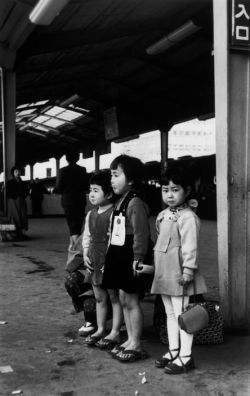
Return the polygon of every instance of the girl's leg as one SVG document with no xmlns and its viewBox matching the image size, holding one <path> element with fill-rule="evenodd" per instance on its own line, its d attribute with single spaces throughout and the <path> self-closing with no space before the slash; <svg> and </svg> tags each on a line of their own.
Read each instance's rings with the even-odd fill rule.
<svg viewBox="0 0 250 396">
<path fill-rule="evenodd" d="M 179 353 L 179 327 L 177 318 L 175 314 L 171 296 L 165 295 L 161 295 L 167 317 L 167 328 L 169 344 L 169 350 L 171 351 L 172 357 L 168 351 L 163 357 L 169 359 L 175 358 Z"/>
<path fill-rule="evenodd" d="M 179 355 L 181 359 L 184 364 L 189 360 L 192 353 L 193 334 L 189 334 L 183 330 L 180 329 L 180 351 Z M 171 297 L 174 310 L 176 318 L 182 313 L 182 296 L 177 296 L 179 297 Z M 189 302 L 189 296 L 185 296 L 184 299 L 184 308 L 185 310 Z M 181 362 L 177 358 L 174 362 L 174 363 L 180 366 L 181 366 Z"/>
<path fill-rule="evenodd" d="M 93 285 L 93 289 L 96 301 L 96 307 L 97 325 L 97 329 L 95 333 L 91 336 L 99 337 L 104 335 L 106 329 L 107 311 L 107 293 L 105 290 L 98 286 Z"/>
<path fill-rule="evenodd" d="M 117 340 L 118 341 L 120 334 L 120 329 L 122 324 L 123 318 L 122 308 L 120 302 L 118 294 L 115 290 L 109 289 L 108 292 L 110 299 L 112 307 L 112 316 L 113 314 L 112 323 L 112 327 L 111 332 L 104 338 L 116 341 Z"/>
<path fill-rule="evenodd" d="M 123 348 L 127 348 L 127 347 L 132 341 L 132 332 L 130 320 L 129 314 L 126 303 L 126 293 L 123 291 L 121 289 L 119 293 L 121 305 L 123 310 L 124 319 L 127 333 L 127 339 L 122 345 Z"/>
<path fill-rule="evenodd" d="M 136 350 L 140 350 L 141 348 L 141 338 L 143 326 L 143 315 L 139 300 L 139 295 L 137 294 L 131 294 L 123 292 L 124 294 L 125 305 L 125 309 L 127 309 L 128 317 L 128 325 L 130 326 L 130 330 L 131 334 L 130 339 L 131 339 L 129 343 L 126 347 L 126 349 Z"/>
</svg>

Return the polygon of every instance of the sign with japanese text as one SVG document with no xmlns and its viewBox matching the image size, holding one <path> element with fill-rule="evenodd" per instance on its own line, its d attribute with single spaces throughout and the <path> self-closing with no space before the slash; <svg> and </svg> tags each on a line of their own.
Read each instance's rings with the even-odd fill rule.
<svg viewBox="0 0 250 396">
<path fill-rule="evenodd" d="M 250 0 L 231 0 L 230 7 L 230 31 L 231 29 L 230 36 L 230 47 L 233 49 L 246 50 L 250 50 Z"/>
</svg>

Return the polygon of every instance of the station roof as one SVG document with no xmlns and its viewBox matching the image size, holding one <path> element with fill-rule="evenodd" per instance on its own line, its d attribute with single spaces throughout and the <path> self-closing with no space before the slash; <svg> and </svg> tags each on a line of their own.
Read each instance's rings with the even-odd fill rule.
<svg viewBox="0 0 250 396">
<path fill-rule="evenodd" d="M 212 0 L 62 0 L 66 5 L 49 25 L 39 26 L 30 22 L 29 16 L 37 2 L 36 0 L 0 0 L 0 67 L 16 71 L 17 129 L 17 160 L 24 165 L 46 160 L 52 156 L 59 157 L 71 146 L 84 153 L 85 157 L 92 156 L 93 150 L 97 149 L 100 154 L 109 151 L 109 141 L 105 140 L 104 113 L 108 118 L 108 124 L 114 125 L 116 117 L 120 134 L 116 138 L 123 139 L 155 129 L 168 129 L 175 123 L 214 112 L 213 33 L 212 10 Z M 154 44 L 163 38 L 160 44 Z"/>
</svg>

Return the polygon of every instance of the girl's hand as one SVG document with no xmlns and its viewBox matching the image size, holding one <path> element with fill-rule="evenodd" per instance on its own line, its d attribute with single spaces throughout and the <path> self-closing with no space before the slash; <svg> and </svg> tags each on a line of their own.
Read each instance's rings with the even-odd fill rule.
<svg viewBox="0 0 250 396">
<path fill-rule="evenodd" d="M 182 276 L 179 281 L 179 284 L 183 286 L 186 286 L 193 281 L 193 275 L 183 273 Z"/>
<path fill-rule="evenodd" d="M 91 264 L 91 262 L 88 256 L 86 255 L 84 255 L 83 260 L 84 258 L 84 263 L 88 271 L 88 272 L 92 273 L 93 272 L 93 268 Z"/>
<path fill-rule="evenodd" d="M 140 275 L 140 271 L 142 268 L 142 263 L 138 260 L 134 260 L 133 263 L 133 270 L 134 276 L 138 276 Z"/>
</svg>

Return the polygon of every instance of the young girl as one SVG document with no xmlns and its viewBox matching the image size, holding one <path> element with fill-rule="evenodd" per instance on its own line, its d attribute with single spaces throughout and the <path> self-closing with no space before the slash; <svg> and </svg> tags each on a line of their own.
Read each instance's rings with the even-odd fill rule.
<svg viewBox="0 0 250 396">
<path fill-rule="evenodd" d="M 93 175 L 90 180 L 90 187 L 89 200 L 96 207 L 87 213 L 83 237 L 83 256 L 85 265 L 91 274 L 91 280 L 96 301 L 97 330 L 85 339 L 85 344 L 89 346 L 98 346 L 103 349 L 112 348 L 119 341 L 120 327 L 120 321 L 113 320 L 113 325 L 110 333 L 102 340 L 101 340 L 105 334 L 108 309 L 108 296 L 106 291 L 102 288 L 103 270 L 109 237 L 109 232 L 110 220 L 113 209 L 112 198 L 113 200 L 113 194 L 111 186 L 110 172 L 102 171 Z M 114 294 L 113 301 L 116 299 L 119 305 L 119 299 Z"/>
<path fill-rule="evenodd" d="M 182 312 L 182 305 L 185 310 L 189 302 L 189 296 L 192 295 L 206 292 L 206 286 L 204 280 L 199 271 L 197 259 L 198 257 L 198 245 L 200 224 L 199 219 L 189 206 L 187 202 L 191 187 L 186 173 L 182 168 L 174 167 L 167 170 L 162 179 L 162 196 L 163 202 L 169 207 L 158 214 L 156 221 L 156 225 L 158 236 L 156 244 L 154 248 L 155 262 L 155 274 L 152 286 L 151 292 L 157 294 L 161 294 L 167 317 L 167 327 L 169 343 L 169 351 L 155 362 L 155 366 L 161 368 L 165 368 L 165 373 L 170 374 L 177 374 L 185 372 L 194 368 L 194 361 L 192 355 L 192 349 L 193 335 L 187 333 L 179 328 L 178 323 L 178 317 Z M 194 291 L 194 281 L 196 290 Z"/>
<path fill-rule="evenodd" d="M 150 233 L 148 218 L 148 207 L 137 195 L 143 179 L 144 168 L 142 163 L 139 159 L 125 155 L 120 155 L 111 162 L 111 182 L 114 193 L 120 196 L 113 215 L 111 230 L 111 239 L 106 258 L 103 283 L 109 292 L 113 290 L 119 290 L 119 296 L 123 311 L 128 338 L 122 345 L 114 348 L 111 352 L 112 356 L 123 362 L 132 362 L 136 360 L 145 358 L 148 355 L 142 350 L 141 343 L 141 338 L 143 322 L 143 316 L 139 300 L 139 295 L 144 291 L 144 277 L 147 275 L 141 275 L 137 270 L 138 263 L 143 261 L 147 253 Z"/>
</svg>

